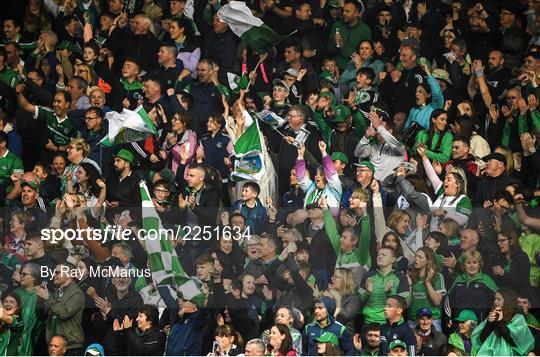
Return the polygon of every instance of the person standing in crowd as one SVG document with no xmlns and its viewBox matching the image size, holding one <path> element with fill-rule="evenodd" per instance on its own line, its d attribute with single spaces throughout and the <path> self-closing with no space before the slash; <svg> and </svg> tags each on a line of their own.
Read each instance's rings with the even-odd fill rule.
<svg viewBox="0 0 540 357">
<path fill-rule="evenodd" d="M 151 0 L 27 0 L 3 0 L 0 42 L 0 198 L 1 222 L 0 293 L 5 300 L 0 312 L 0 346 L 7 355 L 101 355 L 266 355 L 425 355 L 540 354 L 539 304 L 540 154 L 540 7 L 532 1 L 427 1 L 331 0 L 321 2 L 280 0 L 221 1 Z"/>
<path fill-rule="evenodd" d="M 65 338 L 67 342 L 67 354 L 78 355 L 83 353 L 84 332 L 82 329 L 82 316 L 85 305 L 85 301 L 83 293 L 77 286 L 73 277 L 68 273 L 76 268 L 69 263 L 65 262 L 56 266 L 53 283 L 60 289 L 54 293 L 49 292 L 46 286 L 41 286 L 35 287 L 36 294 L 42 299 L 45 300 L 49 318 L 47 328 L 47 338 L 50 342 L 55 334 L 62 334 Z"/>
</svg>

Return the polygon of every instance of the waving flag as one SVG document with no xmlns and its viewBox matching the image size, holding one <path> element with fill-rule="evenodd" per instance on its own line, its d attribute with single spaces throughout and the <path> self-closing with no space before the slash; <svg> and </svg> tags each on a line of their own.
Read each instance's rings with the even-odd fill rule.
<svg viewBox="0 0 540 357">
<path fill-rule="evenodd" d="M 141 181 L 139 184 L 142 202 L 142 214 L 143 228 L 147 235 L 145 242 L 149 257 L 149 262 L 153 280 L 156 287 L 163 286 L 176 286 L 182 294 L 184 299 L 189 300 L 199 306 L 203 306 L 206 298 L 204 294 L 200 291 L 195 282 L 184 271 L 174 249 L 171 244 L 163 227 L 159 216 L 156 210 L 145 182 Z"/>
<path fill-rule="evenodd" d="M 240 1 L 230 1 L 227 5 L 223 6 L 218 12 L 218 16 L 222 21 L 227 23 L 233 32 L 249 45 L 255 52 L 260 53 L 266 52 L 288 36 L 278 34 L 264 23 L 262 20 L 254 16 L 251 11 L 245 3 Z"/>
<path fill-rule="evenodd" d="M 235 181 L 248 180 L 260 180 L 265 172 L 265 165 L 263 155 L 262 156 L 263 151 L 262 136 L 256 119 L 253 124 L 239 137 L 234 146 L 234 153 L 235 159 L 234 170 L 231 174 L 231 179 Z"/>
<path fill-rule="evenodd" d="M 148 115 L 142 106 L 140 106 L 133 111 L 125 109 L 120 113 L 116 112 L 108 112 L 104 118 L 108 120 L 109 126 L 108 136 L 106 136 L 101 140 L 99 144 L 109 147 L 119 144 L 137 141 L 146 139 L 149 135 L 158 133 L 156 129 Z"/>
<path fill-rule="evenodd" d="M 276 129 L 284 125 L 287 121 L 276 114 L 275 112 L 267 110 L 263 110 L 263 111 L 256 113 L 256 117 L 258 118 L 265 123 L 269 125 L 274 129 Z"/>
</svg>

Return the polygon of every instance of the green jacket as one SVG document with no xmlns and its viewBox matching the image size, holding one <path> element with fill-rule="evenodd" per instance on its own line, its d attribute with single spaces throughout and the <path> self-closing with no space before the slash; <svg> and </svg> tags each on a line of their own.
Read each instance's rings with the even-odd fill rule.
<svg viewBox="0 0 540 357">
<path fill-rule="evenodd" d="M 20 79 L 19 74 L 18 72 L 11 69 L 6 66 L 3 70 L 0 71 L 0 80 L 10 87 L 13 88 L 19 83 Z"/>
<path fill-rule="evenodd" d="M 14 171 L 18 169 L 22 173 L 24 169 L 22 160 L 12 152 L 8 151 L 4 157 L 0 157 L 0 183 L 3 183 L 7 178 L 8 180 L 10 176 Z"/>
<path fill-rule="evenodd" d="M 335 56 L 336 61 L 340 70 L 343 71 L 346 67 L 351 58 L 352 53 L 356 52 L 361 41 L 366 40 L 371 40 L 372 37 L 371 30 L 360 18 L 355 25 L 351 26 L 340 20 L 335 22 L 331 28 L 327 48 L 328 51 Z M 343 41 L 344 45 L 340 48 L 336 47 L 335 37 L 336 29 L 339 29 L 339 33 Z"/>
<path fill-rule="evenodd" d="M 464 354 L 468 353 L 469 352 L 465 350 L 465 345 L 462 336 L 457 332 L 451 333 L 448 339 L 448 345 L 460 349 Z M 471 346 L 472 350 L 475 348 Z"/>
<path fill-rule="evenodd" d="M 317 126 L 321 134 L 322 140 L 326 142 L 328 147 L 330 148 L 332 144 L 331 140 L 334 129 L 331 127 L 321 111 L 316 110 L 312 113 Z M 352 126 L 354 129 L 354 134 L 359 141 L 364 135 L 366 130 L 366 123 L 367 121 L 362 112 L 358 111 L 353 113 Z"/>
<path fill-rule="evenodd" d="M 13 321 L 11 325 L 4 324 L 0 330 L 0 353 L 3 357 L 7 355 L 10 356 L 18 355 L 18 349 L 20 344 L 21 338 L 21 334 L 23 327 L 23 322 L 21 317 L 17 315 L 13 315 Z"/>
<path fill-rule="evenodd" d="M 437 132 L 435 132 L 430 145 L 426 151 L 426 156 L 431 160 L 435 160 L 443 164 L 447 162 L 451 159 L 452 146 L 453 140 L 453 136 L 448 130 L 443 135 L 441 144 L 437 145 L 440 139 L 440 134 Z M 429 132 L 426 130 L 421 130 L 417 135 L 415 144 L 412 152 L 416 152 L 418 144 L 427 144 L 429 139 Z M 436 147 L 439 146 L 439 149 Z"/>
<path fill-rule="evenodd" d="M 362 217 L 361 222 L 361 231 L 358 243 L 356 249 L 349 253 L 344 253 L 340 246 L 340 235 L 337 229 L 336 223 L 330 211 L 331 210 L 324 210 L 323 217 L 324 215 L 324 227 L 337 257 L 336 263 L 336 267 L 342 267 L 351 269 L 356 267 L 371 266 L 369 251 L 369 247 L 371 238 L 371 229 L 369 216 Z"/>
<path fill-rule="evenodd" d="M 501 336 L 494 331 L 483 341 L 479 338 L 482 332 L 488 322 L 486 318 L 473 332 L 471 337 L 473 349 L 471 355 L 490 356 L 526 356 L 534 347 L 534 338 L 525 321 L 524 316 L 518 313 L 512 319 L 506 326 L 510 332 L 510 335 L 515 345 L 511 345 Z"/>
<path fill-rule="evenodd" d="M 43 321 L 36 319 L 36 315 L 35 315 L 38 297 L 34 291 L 30 292 L 27 291 L 23 288 L 17 288 L 14 292 L 20 297 L 22 308 L 22 319 L 24 326 L 22 333 L 18 356 L 29 356 L 33 355 L 33 349 L 37 344 L 43 330 L 45 326 Z"/>
<path fill-rule="evenodd" d="M 65 336 L 68 342 L 68 349 L 83 347 L 84 337 L 84 333 L 82 329 L 82 317 L 85 306 L 85 298 L 83 293 L 74 281 L 64 288 L 61 298 L 57 292 L 51 294 L 46 302 L 49 313 L 47 332 L 47 342 L 55 335 L 60 334 Z"/>
<path fill-rule="evenodd" d="M 540 235 L 531 233 L 529 234 L 523 233 L 519 238 L 519 244 L 522 250 L 526 253 L 529 258 L 531 268 L 530 271 L 530 280 L 532 287 L 537 286 L 540 282 L 540 267 L 537 266 L 535 256 L 536 252 L 540 251 Z"/>
<path fill-rule="evenodd" d="M 371 294 L 361 286 L 358 291 L 360 296 L 361 301 L 364 305 L 363 314 L 365 318 L 364 323 L 376 322 L 382 324 L 386 322 L 386 318 L 384 312 L 387 296 L 392 295 L 397 295 L 401 296 L 408 301 L 410 301 L 409 283 L 406 276 L 400 272 L 397 272 L 393 270 L 385 276 L 378 270 L 374 271 L 370 271 L 367 278 L 372 280 L 373 288 Z M 389 281 L 393 281 L 393 286 L 389 293 L 385 293 L 385 287 Z"/>
</svg>

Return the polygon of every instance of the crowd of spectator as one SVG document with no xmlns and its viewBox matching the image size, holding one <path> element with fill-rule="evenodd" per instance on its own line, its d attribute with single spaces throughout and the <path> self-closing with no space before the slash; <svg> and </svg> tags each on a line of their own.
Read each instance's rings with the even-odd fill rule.
<svg viewBox="0 0 540 357">
<path fill-rule="evenodd" d="M 0 14 L 3 27 L 0 45 L 0 355 L 209 355 L 213 356 L 382 355 L 540 355 L 540 1 L 534 0 L 249 0 L 244 3 L 267 27 L 266 32 L 285 38 L 272 48 L 255 49 L 249 39 L 237 36 L 218 14 L 228 0 L 4 0 Z M 168 237 L 184 273 L 204 296 L 203 302 L 185 295 L 175 284 L 157 284 L 155 258 L 140 234 L 150 213 L 140 189 L 146 184 L 162 228 L 183 234 Z M 258 130 L 263 175 L 251 180 L 232 179 L 241 161 L 236 143 Z M 153 133 L 110 143 L 111 119 L 129 111 L 141 113 Z M 64 232 L 77 231 L 81 239 L 45 239 L 45 232 Z M 126 239 L 96 240 L 97 233 L 109 230 Z M 261 120 L 263 110 L 273 112 L 278 124 Z"/>
</svg>

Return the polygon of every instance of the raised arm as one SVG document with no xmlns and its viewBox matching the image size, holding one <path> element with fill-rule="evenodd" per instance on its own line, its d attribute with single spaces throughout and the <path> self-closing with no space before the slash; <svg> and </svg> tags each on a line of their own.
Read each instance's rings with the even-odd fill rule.
<svg viewBox="0 0 540 357">
<path fill-rule="evenodd" d="M 17 102 L 21 108 L 28 112 L 34 113 L 34 116 L 36 111 L 36 106 L 30 103 L 27 99 L 23 94 L 24 86 L 23 84 L 18 84 L 16 87 Z"/>
</svg>

